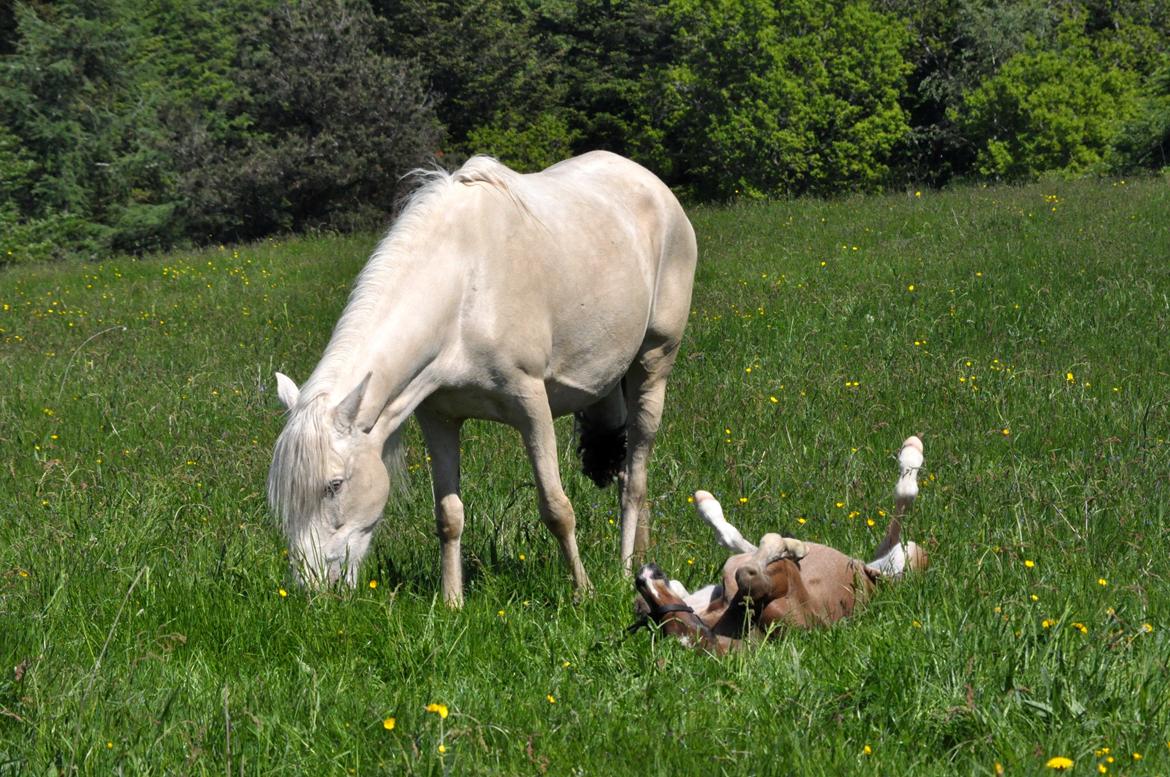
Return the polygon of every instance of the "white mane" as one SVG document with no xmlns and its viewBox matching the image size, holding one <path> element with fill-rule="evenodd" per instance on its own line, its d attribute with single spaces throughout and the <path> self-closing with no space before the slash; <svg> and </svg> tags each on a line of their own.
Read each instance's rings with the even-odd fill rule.
<svg viewBox="0 0 1170 777">
<path fill-rule="evenodd" d="M 330 448 L 329 434 L 325 426 L 325 394 L 318 394 L 305 403 L 299 403 L 290 414 L 287 424 L 277 439 L 267 484 L 268 500 L 290 540 L 298 535 L 316 511 L 322 494 L 321 490 L 328 479 L 327 465 Z"/>
<path fill-rule="evenodd" d="M 444 213 L 445 203 L 457 185 L 488 185 L 505 194 L 514 205 L 525 213 L 532 213 L 517 193 L 516 183 L 520 175 L 492 157 L 479 155 L 473 157 L 453 173 L 442 169 L 416 169 L 404 176 L 418 182 L 416 188 L 406 198 L 399 214 L 386 234 L 379 242 L 357 278 L 344 311 L 337 323 L 321 364 L 345 364 L 356 346 L 365 338 L 368 328 L 365 323 L 369 315 L 385 297 L 388 285 L 393 284 L 393 271 L 396 265 L 407 260 L 420 235 L 432 234 L 434 215 Z M 332 374 L 320 368 L 301 390 L 303 397 L 311 398 L 321 391 L 332 390 Z"/>
<path fill-rule="evenodd" d="M 348 356 L 368 331 L 364 321 L 382 298 L 387 284 L 392 281 L 392 269 L 415 244 L 414 238 L 430 229 L 432 218 L 456 185 L 486 184 L 505 194 L 518 207 L 527 212 L 514 187 L 518 174 L 491 157 L 475 156 L 454 172 L 437 169 L 419 169 L 409 173 L 419 184 L 407 198 L 392 226 L 376 247 L 357 279 L 344 311 L 337 324 L 321 364 L 346 364 Z M 290 538 L 302 531 L 320 503 L 322 491 L 330 476 L 327 465 L 331 448 L 329 431 L 326 425 L 327 401 L 334 377 L 332 371 L 319 367 L 300 389 L 300 398 L 276 444 L 268 481 L 268 499 Z M 387 446 L 384 457 L 394 483 L 402 468 L 402 449 L 396 433 Z"/>
</svg>

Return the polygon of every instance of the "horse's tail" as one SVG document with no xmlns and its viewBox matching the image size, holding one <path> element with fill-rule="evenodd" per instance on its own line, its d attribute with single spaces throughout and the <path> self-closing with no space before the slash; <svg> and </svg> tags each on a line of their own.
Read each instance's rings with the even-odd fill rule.
<svg viewBox="0 0 1170 777">
<path fill-rule="evenodd" d="M 610 484 L 620 473 L 626 456 L 627 438 L 623 394 L 620 384 L 610 396 L 595 404 L 574 413 L 576 435 L 578 440 L 577 451 L 581 459 L 583 473 L 601 489 Z"/>
</svg>

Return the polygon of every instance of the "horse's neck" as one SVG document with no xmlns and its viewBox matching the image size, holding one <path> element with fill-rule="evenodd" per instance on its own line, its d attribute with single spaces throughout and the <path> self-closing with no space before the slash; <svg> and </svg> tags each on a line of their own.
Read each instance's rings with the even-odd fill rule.
<svg viewBox="0 0 1170 777">
<path fill-rule="evenodd" d="M 441 382 L 434 364 L 451 340 L 450 329 L 459 318 L 455 313 L 459 297 L 458 277 L 438 285 L 429 277 L 424 263 L 416 263 L 380 278 L 376 273 L 364 275 L 340 319 L 322 358 L 310 380 L 328 392 L 332 405 L 339 403 L 369 374 L 370 380 L 360 406 L 357 422 L 363 429 L 373 427 L 383 437 L 389 436 Z"/>
</svg>

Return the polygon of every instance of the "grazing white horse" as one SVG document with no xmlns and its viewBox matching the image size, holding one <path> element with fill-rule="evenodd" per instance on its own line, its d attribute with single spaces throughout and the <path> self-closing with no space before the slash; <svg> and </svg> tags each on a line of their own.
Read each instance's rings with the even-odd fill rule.
<svg viewBox="0 0 1170 777">
<path fill-rule="evenodd" d="M 413 413 L 430 452 L 443 597 L 457 607 L 463 596 L 460 542 L 464 524 L 459 478 L 459 426 L 469 417 L 503 422 L 520 431 L 535 476 L 541 517 L 559 543 L 578 590 L 591 587 L 576 546 L 574 511 L 560 483 L 553 418 L 575 412 L 587 474 L 601 485 L 617 476 L 621 492 L 621 558 L 627 571 L 648 542 L 647 461 L 662 414 L 666 384 L 688 316 L 697 254 L 694 232 L 679 202 L 662 182 L 638 164 L 607 152 L 593 152 L 524 176 L 487 157 L 474 157 L 455 173 L 431 172 L 362 271 L 320 362 L 302 387 L 277 372 L 277 391 L 290 416 L 277 441 L 268 481 L 268 499 L 286 531 L 294 573 L 308 585 L 344 580 L 352 586 L 390 493 L 391 470 L 400 458 L 399 429 Z"/>
</svg>

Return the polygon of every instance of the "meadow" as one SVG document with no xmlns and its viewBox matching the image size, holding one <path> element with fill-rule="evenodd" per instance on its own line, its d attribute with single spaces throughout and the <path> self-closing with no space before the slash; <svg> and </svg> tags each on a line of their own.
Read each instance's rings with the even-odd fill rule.
<svg viewBox="0 0 1170 777">
<path fill-rule="evenodd" d="M 467 606 L 454 612 L 441 605 L 425 450 L 411 425 L 405 493 L 390 503 L 356 591 L 307 594 L 290 582 L 281 535 L 266 512 L 263 482 L 282 420 L 272 372 L 303 380 L 312 369 L 376 235 L 309 237 L 151 257 L 0 271 L 0 466 L 0 774 L 1040 774 L 1059 756 L 1078 774 L 1170 773 L 1170 190 L 1165 179 L 1064 182 L 691 209 L 701 248 L 692 313 L 651 467 L 653 560 L 692 587 L 715 580 L 724 557 L 687 502 L 696 487 L 712 490 L 747 537 L 776 530 L 867 556 L 885 529 L 901 440 L 915 432 L 925 441 L 926 466 L 906 534 L 931 550 L 931 570 L 884 589 L 862 613 L 830 629 L 783 635 L 756 650 L 714 659 L 642 630 L 630 635 L 632 587 L 619 571 L 616 491 L 597 491 L 577 470 L 568 420 L 559 421 L 565 484 L 578 512 L 579 543 L 597 591 L 577 603 L 555 545 L 536 517 L 535 490 L 515 431 L 469 422 L 463 440 Z"/>
</svg>

